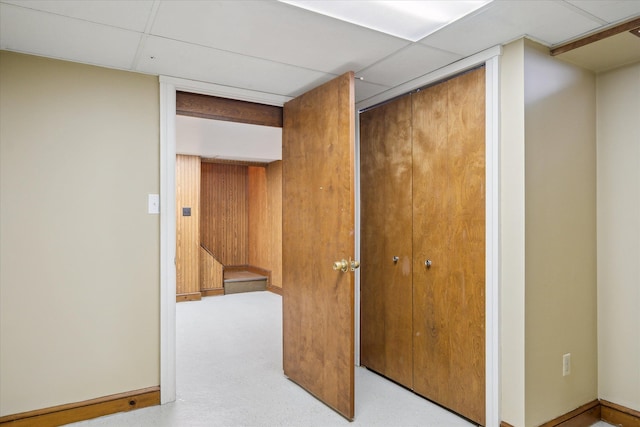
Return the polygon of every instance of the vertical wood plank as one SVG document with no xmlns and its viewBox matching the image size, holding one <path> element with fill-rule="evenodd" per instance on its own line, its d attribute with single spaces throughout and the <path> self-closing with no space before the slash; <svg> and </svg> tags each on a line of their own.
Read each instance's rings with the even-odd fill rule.
<svg viewBox="0 0 640 427">
<path fill-rule="evenodd" d="M 268 214 L 270 234 L 269 240 L 270 256 L 271 285 L 282 288 L 282 160 L 268 164 L 267 169 Z"/>
<path fill-rule="evenodd" d="M 281 288 L 282 280 L 282 161 L 276 161 L 264 167 L 250 166 L 248 170 L 248 210 L 249 214 L 248 227 L 248 264 L 271 271 L 271 285 Z"/>
<path fill-rule="evenodd" d="M 196 156 L 176 155 L 176 162 L 176 291 L 176 295 L 199 293 L 199 254 L 200 242 L 199 238 L 200 216 L 200 158 Z M 183 216 L 183 208 L 191 208 L 191 216 Z"/>
<path fill-rule="evenodd" d="M 268 204 L 267 181 L 266 167 L 256 167 L 250 166 L 248 169 L 248 225 L 249 229 L 248 236 L 248 264 L 270 270 L 270 241 L 268 219 Z"/>
<path fill-rule="evenodd" d="M 200 246 L 200 291 L 203 292 L 209 290 L 216 289 L 223 290 L 223 265 L 215 259 L 207 250 Z"/>
<path fill-rule="evenodd" d="M 248 264 L 248 198 L 247 194 L 248 168 L 241 165 L 208 163 L 204 162 L 202 166 L 202 173 L 201 192 L 202 196 L 201 241 L 223 265 L 243 265 Z"/>
</svg>

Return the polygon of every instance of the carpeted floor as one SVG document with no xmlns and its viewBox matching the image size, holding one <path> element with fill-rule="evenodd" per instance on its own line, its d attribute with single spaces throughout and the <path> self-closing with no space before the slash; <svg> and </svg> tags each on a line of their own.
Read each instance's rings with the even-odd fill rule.
<svg viewBox="0 0 640 427">
<path fill-rule="evenodd" d="M 74 424 L 78 426 L 190 426 L 275 426 L 325 427 L 334 426 L 376 426 L 469 427 L 473 424 L 362 368 L 356 368 L 356 418 L 352 424 L 284 377 L 282 369 L 281 297 L 269 292 L 253 292 L 205 298 L 201 301 L 177 303 L 177 401 L 173 403 L 109 416 Z"/>
</svg>

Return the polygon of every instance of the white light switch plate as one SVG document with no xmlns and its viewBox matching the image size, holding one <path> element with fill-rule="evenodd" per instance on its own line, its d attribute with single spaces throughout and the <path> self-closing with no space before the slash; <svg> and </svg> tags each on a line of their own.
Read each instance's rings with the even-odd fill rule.
<svg viewBox="0 0 640 427">
<path fill-rule="evenodd" d="M 159 194 L 148 194 L 148 213 L 151 214 L 159 214 L 160 212 L 160 203 Z"/>
</svg>

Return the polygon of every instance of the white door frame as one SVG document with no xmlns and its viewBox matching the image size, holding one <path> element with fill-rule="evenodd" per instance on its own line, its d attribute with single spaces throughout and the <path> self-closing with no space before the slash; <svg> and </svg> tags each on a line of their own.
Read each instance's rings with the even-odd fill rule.
<svg viewBox="0 0 640 427">
<path fill-rule="evenodd" d="M 160 76 L 160 221 L 161 225 L 160 234 L 160 388 L 161 404 L 172 402 L 176 400 L 176 274 L 175 259 L 176 255 L 175 180 L 176 149 L 176 91 L 181 91 L 216 96 L 277 106 L 281 106 L 291 98 L 283 96 L 224 86 L 168 77 Z"/>
<path fill-rule="evenodd" d="M 500 330 L 499 307 L 499 271 L 500 261 L 499 228 L 499 60 L 502 50 L 499 45 L 418 78 L 357 104 L 355 109 L 360 110 L 483 64 L 486 68 L 486 300 L 485 304 L 486 316 L 485 356 L 486 360 L 486 427 L 498 427 L 500 423 L 500 391 L 499 336 Z M 161 76 L 160 81 L 160 192 L 161 221 L 160 240 L 160 381 L 161 403 L 165 404 L 176 400 L 176 281 L 175 258 L 176 232 L 175 207 L 175 171 L 176 143 L 175 139 L 176 91 L 184 91 L 280 106 L 291 98 L 248 90 Z M 356 259 L 360 258 L 359 201 L 359 187 L 356 185 Z M 359 331 L 359 273 L 356 277 L 356 331 Z M 359 364 L 359 333 L 356 337 L 356 360 Z M 356 183 L 359 183 L 359 167 L 356 163 Z"/>
</svg>

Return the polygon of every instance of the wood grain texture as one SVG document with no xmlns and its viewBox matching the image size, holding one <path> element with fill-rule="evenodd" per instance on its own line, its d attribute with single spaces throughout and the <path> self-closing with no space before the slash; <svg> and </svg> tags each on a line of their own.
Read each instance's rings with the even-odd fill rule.
<svg viewBox="0 0 640 427">
<path fill-rule="evenodd" d="M 225 295 L 224 294 L 224 288 L 220 288 L 222 289 L 207 289 L 202 291 L 201 294 L 202 297 L 219 296 Z"/>
<path fill-rule="evenodd" d="M 640 427 L 640 411 L 635 410 L 604 400 L 600 400 L 601 408 L 601 419 L 611 424 L 626 427 Z"/>
<path fill-rule="evenodd" d="M 214 257 L 224 265 L 243 265 L 248 263 L 248 207 L 247 184 L 248 170 L 247 166 L 227 164 L 207 163 L 202 163 L 201 188 L 201 241 L 212 253 Z"/>
<path fill-rule="evenodd" d="M 213 290 L 223 290 L 223 265 L 213 257 L 212 253 L 202 246 L 200 248 L 200 292 L 204 294 L 205 292 Z"/>
<path fill-rule="evenodd" d="M 268 226 L 270 233 L 269 240 L 270 254 L 270 259 L 268 267 L 272 273 L 270 285 L 281 288 L 282 286 L 282 161 L 271 162 L 267 167 L 267 184 L 268 206 Z"/>
<path fill-rule="evenodd" d="M 480 424 L 485 424 L 485 199 L 485 97 L 484 68 L 480 68 L 419 92 L 413 95 L 413 150 L 414 160 L 413 173 L 414 263 L 413 273 L 414 305 L 414 386 L 415 391 Z M 432 260 L 433 266 L 428 270 L 423 263 L 428 259 Z"/>
<path fill-rule="evenodd" d="M 176 94 L 176 114 L 211 119 L 276 127 L 282 127 L 282 107 L 261 104 L 225 98 L 178 91 Z"/>
<path fill-rule="evenodd" d="M 282 278 L 282 173 L 281 160 L 267 167 L 248 167 L 248 188 L 249 230 L 248 261 L 249 265 L 260 266 L 271 272 L 271 276 L 274 280 L 270 284 L 281 288 Z"/>
<path fill-rule="evenodd" d="M 199 301 L 201 300 L 202 295 L 200 291 L 196 292 L 177 294 L 176 297 L 176 302 Z"/>
<path fill-rule="evenodd" d="M 248 264 L 259 266 L 270 269 L 271 259 L 270 260 L 271 249 L 268 210 L 267 175 L 266 168 L 260 167 L 248 167 L 248 174 Z"/>
<path fill-rule="evenodd" d="M 286 103 L 284 109 L 283 147 L 283 358 L 285 375 L 348 419 L 354 418 L 354 274 L 332 270 L 335 260 L 354 258 L 354 143 L 355 133 L 354 80 L 353 73 L 347 73 Z"/>
<path fill-rule="evenodd" d="M 280 287 L 272 285 L 267 285 L 267 291 L 277 294 L 281 296 L 283 295 L 283 292 L 282 287 Z"/>
<path fill-rule="evenodd" d="M 596 399 L 573 410 L 541 425 L 540 427 L 586 427 L 591 425 L 600 420 L 600 402 Z"/>
<path fill-rule="evenodd" d="M 196 156 L 176 155 L 176 295 L 198 293 L 200 288 L 199 267 L 200 233 L 200 159 Z M 183 207 L 191 208 L 191 216 L 183 216 Z"/>
<path fill-rule="evenodd" d="M 2 426 L 20 427 L 37 426 L 41 427 L 58 426 L 95 418 L 111 414 L 133 410 L 160 404 L 160 388 L 156 386 L 139 390 L 116 394 L 85 401 L 11 415 L 1 417 L 0 422 Z"/>
<path fill-rule="evenodd" d="M 366 366 L 409 388 L 413 387 L 412 252 L 412 154 L 411 131 L 412 112 L 411 97 L 408 95 L 361 114 L 360 138 L 361 180 L 361 313 L 361 363 Z M 394 257 L 400 258 L 396 263 Z"/>
</svg>

